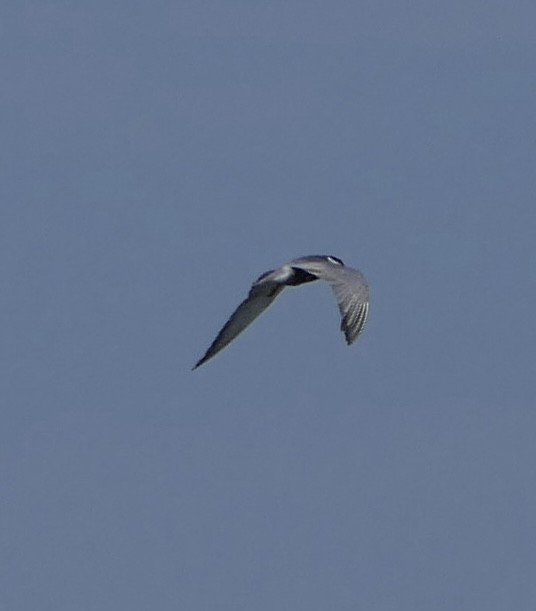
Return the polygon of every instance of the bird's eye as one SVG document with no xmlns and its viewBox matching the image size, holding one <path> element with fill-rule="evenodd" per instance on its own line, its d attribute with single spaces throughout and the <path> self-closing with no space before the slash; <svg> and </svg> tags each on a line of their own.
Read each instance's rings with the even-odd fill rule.
<svg viewBox="0 0 536 611">
<path fill-rule="evenodd" d="M 340 259 L 336 257 L 332 256 L 327 256 L 326 259 L 332 263 L 339 265 L 344 265 L 343 261 Z"/>
</svg>

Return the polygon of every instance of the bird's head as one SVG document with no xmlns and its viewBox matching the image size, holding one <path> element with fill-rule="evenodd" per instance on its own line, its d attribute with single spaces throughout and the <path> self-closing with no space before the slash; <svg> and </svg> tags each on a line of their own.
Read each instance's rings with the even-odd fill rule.
<svg viewBox="0 0 536 611">
<path fill-rule="evenodd" d="M 334 256 L 328 255 L 330 256 L 324 256 L 325 260 L 329 261 L 329 262 L 334 264 L 343 266 L 344 264 L 344 262 L 339 258 Z"/>
</svg>

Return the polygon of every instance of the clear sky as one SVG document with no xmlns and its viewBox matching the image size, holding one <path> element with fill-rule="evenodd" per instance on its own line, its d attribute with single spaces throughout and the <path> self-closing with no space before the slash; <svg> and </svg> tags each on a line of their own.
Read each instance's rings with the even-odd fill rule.
<svg viewBox="0 0 536 611">
<path fill-rule="evenodd" d="M 343 611 L 532 611 L 536 603 L 536 201 L 536 4 L 516 0 L 211 2 L 205 0 L 90 2 L 7 1 L 1 7 L 0 267 L 2 272 L 0 450 L 1 486 L 0 609 L 8 611 L 218 610 Z M 346 347 L 330 288 L 317 283 L 288 291 L 237 341 L 195 373 L 190 370 L 257 276 L 295 256 L 331 253 L 367 274 L 373 294 L 369 322 L 357 344 Z"/>
</svg>

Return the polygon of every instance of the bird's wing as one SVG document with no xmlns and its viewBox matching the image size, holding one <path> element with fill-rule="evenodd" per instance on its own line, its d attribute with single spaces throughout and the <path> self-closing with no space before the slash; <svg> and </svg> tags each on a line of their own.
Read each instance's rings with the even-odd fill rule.
<svg viewBox="0 0 536 611">
<path fill-rule="evenodd" d="M 281 284 L 269 281 L 258 284 L 256 282 L 252 287 L 247 297 L 237 308 L 225 324 L 205 354 L 196 364 L 193 369 L 198 367 L 210 359 L 223 349 L 262 313 L 275 299 L 284 288 Z"/>
<path fill-rule="evenodd" d="M 309 261 L 305 258 L 291 263 L 292 266 L 304 270 L 329 283 L 335 295 L 341 316 L 341 322 L 340 329 L 344 334 L 348 344 L 353 343 L 362 331 L 367 320 L 369 308 L 369 291 L 367 282 L 362 273 L 344 265 L 338 265 L 321 260 L 315 260 Z"/>
</svg>

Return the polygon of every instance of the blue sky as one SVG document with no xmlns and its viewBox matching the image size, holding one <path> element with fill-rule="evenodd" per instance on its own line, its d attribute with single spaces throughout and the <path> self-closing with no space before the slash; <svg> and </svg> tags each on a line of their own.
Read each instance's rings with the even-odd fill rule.
<svg viewBox="0 0 536 611">
<path fill-rule="evenodd" d="M 536 348 L 535 209 L 536 8 L 530 2 L 200 2 L 5 2 L 0 13 L 2 92 L 0 264 L 3 278 L 1 367 L 2 569 L 1 608 L 16 610 L 208 609 L 421 611 L 532 609 L 536 598 L 535 381 Z M 328 287 L 315 284 L 286 292 L 242 337 L 200 370 L 190 371 L 257 275 L 296 256 L 331 253 L 366 273 L 373 298 L 366 332 L 349 348 L 338 330 L 338 311 Z"/>
</svg>

